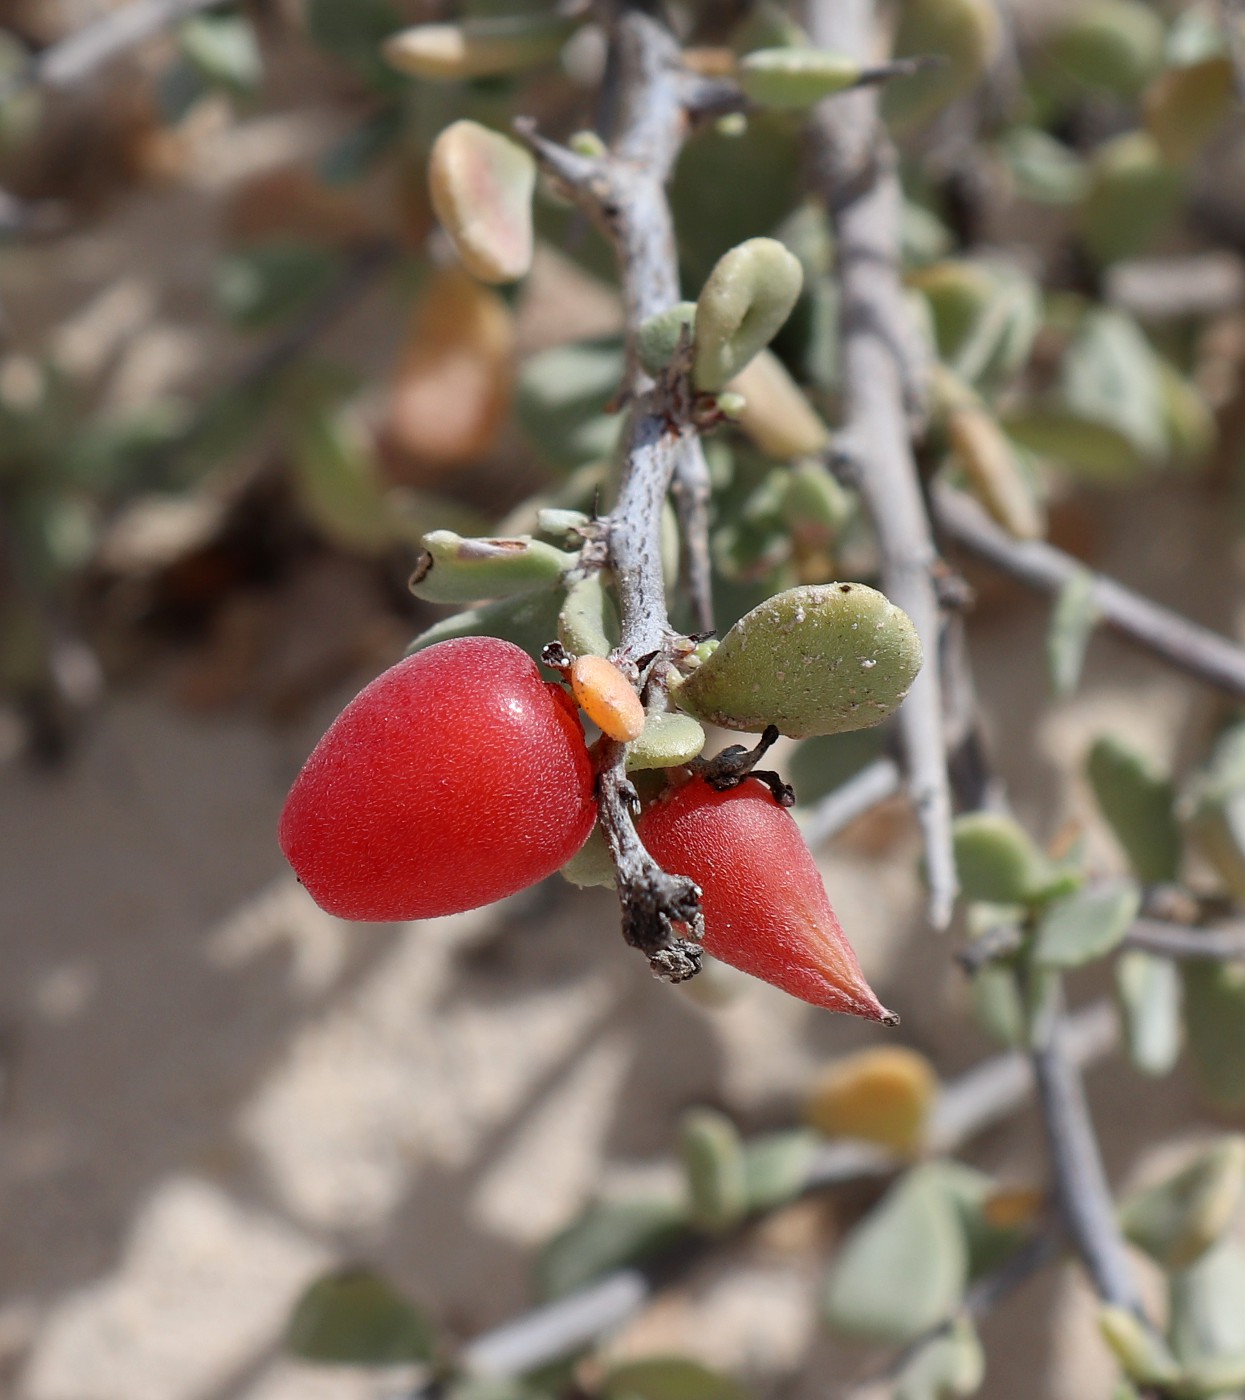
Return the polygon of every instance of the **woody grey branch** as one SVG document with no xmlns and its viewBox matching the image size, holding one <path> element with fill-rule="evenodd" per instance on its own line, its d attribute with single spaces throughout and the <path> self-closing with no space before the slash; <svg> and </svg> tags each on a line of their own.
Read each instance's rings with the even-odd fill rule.
<svg viewBox="0 0 1245 1400">
<path fill-rule="evenodd" d="M 618 111 L 614 146 L 600 156 L 569 150 L 538 135 L 531 121 L 519 120 L 514 129 L 533 151 L 545 175 L 601 228 L 616 250 L 623 301 L 627 363 L 624 390 L 628 401 L 617 500 L 602 524 L 603 561 L 613 572 L 620 608 L 620 658 L 632 660 L 665 649 L 674 634 L 667 615 L 660 546 L 662 509 L 677 472 L 685 499 L 683 527 L 697 533 L 708 525 L 702 492 L 706 482 L 684 377 L 671 373 L 657 382 L 643 370 L 637 351 L 637 335 L 642 322 L 680 299 L 674 227 L 664 187 L 690 125 L 685 105 L 689 89 L 677 40 L 647 4 L 613 7 L 609 15 L 611 66 L 617 74 Z M 597 782 L 601 825 L 616 869 L 625 938 L 646 953 L 656 974 L 677 981 L 695 974 L 699 949 L 678 935 L 679 925 L 699 934 L 699 892 L 692 881 L 663 873 L 635 836 L 623 747 L 617 745 L 602 764 Z M 690 535 L 689 558 L 707 562 L 707 544 Z M 702 615 L 708 611 L 707 578 L 696 575 Z M 660 686 L 665 665 L 659 658 L 650 683 Z"/>
<path fill-rule="evenodd" d="M 860 483 L 879 541 L 883 587 L 890 598 L 910 615 L 922 643 L 924 663 L 899 714 L 908 789 L 921 826 L 925 846 L 931 923 L 940 928 L 948 924 L 958 889 L 951 839 L 951 802 L 944 731 L 939 649 L 940 613 L 932 573 L 937 557 L 910 442 L 909 416 L 913 395 L 914 332 L 908 321 L 899 274 L 901 195 L 889 148 L 877 116 L 875 92 L 864 90 L 822 101 L 812 117 L 811 177 L 834 225 L 841 310 L 841 349 L 845 411 L 844 436 L 861 462 Z M 876 30 L 871 0 L 809 0 L 806 24 L 815 45 L 865 61 L 871 56 Z"/>
</svg>

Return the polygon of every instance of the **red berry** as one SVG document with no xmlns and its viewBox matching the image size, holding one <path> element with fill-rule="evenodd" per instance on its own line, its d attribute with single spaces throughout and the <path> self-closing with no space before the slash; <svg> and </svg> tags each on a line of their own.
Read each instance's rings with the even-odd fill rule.
<svg viewBox="0 0 1245 1400">
<path fill-rule="evenodd" d="M 561 687 L 542 681 L 534 661 L 516 646 L 498 638 L 476 637 L 445 641 L 416 653 L 385 672 L 354 698 L 321 739 L 291 789 L 278 825 L 281 848 L 317 905 L 342 918 L 381 921 L 427 918 L 480 907 L 531 885 L 560 868 L 585 842 L 595 821 L 594 776 L 576 709 Z"/>
<path fill-rule="evenodd" d="M 666 872 L 691 877 L 703 890 L 704 948 L 715 957 L 812 1004 L 877 1021 L 896 1020 L 875 997 L 829 904 L 820 874 L 793 818 L 762 783 L 752 778 L 736 788 L 720 792 L 696 778 L 647 809 L 636 826 L 646 848 Z"/>
</svg>

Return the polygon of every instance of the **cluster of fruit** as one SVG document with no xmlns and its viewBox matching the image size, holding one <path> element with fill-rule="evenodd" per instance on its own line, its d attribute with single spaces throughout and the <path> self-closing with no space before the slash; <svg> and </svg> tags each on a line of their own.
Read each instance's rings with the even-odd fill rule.
<svg viewBox="0 0 1245 1400">
<path fill-rule="evenodd" d="M 636 738 L 644 716 L 634 691 L 612 664 L 600 657 L 570 670 L 573 698 L 561 685 L 542 680 L 534 661 L 514 644 L 491 636 L 444 641 L 407 657 L 371 683 L 343 711 L 312 753 L 290 792 L 278 827 L 281 847 L 313 899 L 331 914 L 355 920 L 408 920 L 441 916 L 482 906 L 526 888 L 563 867 L 586 843 L 596 820 L 594 758 L 574 701 L 609 735 Z M 641 840 L 663 870 L 692 879 L 702 890 L 705 948 L 712 955 L 813 1004 L 877 1020 L 892 1020 L 870 989 L 830 906 L 819 872 L 794 820 L 765 784 L 753 778 L 723 792 L 681 768 L 636 822 Z"/>
</svg>

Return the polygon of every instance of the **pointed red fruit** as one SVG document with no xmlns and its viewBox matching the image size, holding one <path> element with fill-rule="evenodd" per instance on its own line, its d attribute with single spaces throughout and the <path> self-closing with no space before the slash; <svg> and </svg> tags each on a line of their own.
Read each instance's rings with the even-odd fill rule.
<svg viewBox="0 0 1245 1400">
<path fill-rule="evenodd" d="M 550 875 L 580 850 L 595 823 L 594 773 L 575 706 L 560 687 L 543 682 L 532 659 L 512 643 L 488 636 L 447 640 L 414 654 L 382 674 L 351 701 L 320 741 L 293 785 L 279 821 L 281 848 L 317 905 L 342 918 L 383 921 L 428 918 L 472 909 L 510 895 Z"/>
<path fill-rule="evenodd" d="M 690 876 L 703 890 L 704 948 L 715 957 L 814 1005 L 892 1025 L 899 1019 L 881 1005 L 869 985 L 829 903 L 819 871 L 793 818 L 763 783 L 751 778 L 735 789 L 718 792 L 698 777 L 648 808 L 636 826 L 646 849 L 668 873 Z"/>
</svg>

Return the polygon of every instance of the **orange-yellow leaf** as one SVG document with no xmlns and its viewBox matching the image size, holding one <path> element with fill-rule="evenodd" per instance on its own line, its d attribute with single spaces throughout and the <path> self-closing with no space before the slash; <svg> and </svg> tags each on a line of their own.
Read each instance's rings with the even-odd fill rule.
<svg viewBox="0 0 1245 1400">
<path fill-rule="evenodd" d="M 846 1136 L 876 1143 L 903 1155 L 917 1155 L 924 1142 L 929 1116 L 937 1093 L 938 1079 L 929 1061 L 917 1051 L 904 1047 L 878 1047 L 847 1056 L 827 1068 L 818 1079 L 806 1104 L 806 1121 L 825 1136 Z"/>
</svg>

